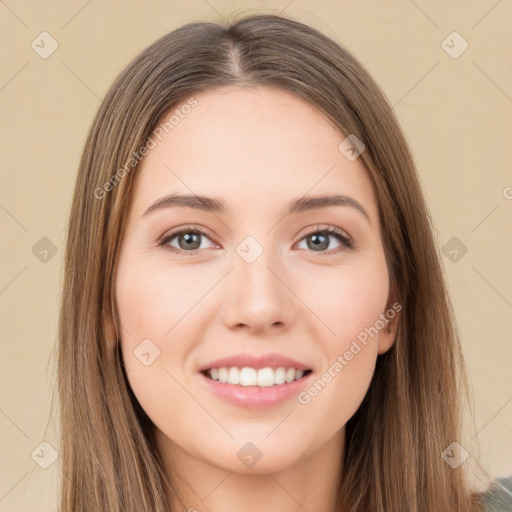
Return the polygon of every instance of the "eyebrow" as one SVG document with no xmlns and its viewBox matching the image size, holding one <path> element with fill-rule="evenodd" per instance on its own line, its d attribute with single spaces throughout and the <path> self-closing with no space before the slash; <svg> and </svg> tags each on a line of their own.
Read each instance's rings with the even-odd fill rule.
<svg viewBox="0 0 512 512">
<path fill-rule="evenodd" d="M 174 207 L 180 207 L 191 208 L 213 213 L 226 214 L 228 210 L 226 205 L 222 200 L 205 196 L 193 195 L 181 195 L 176 193 L 163 197 L 159 199 L 146 209 L 143 215 L 144 216 L 156 210 Z M 332 194 L 324 195 L 303 197 L 292 201 L 288 206 L 285 215 L 305 212 L 333 206 L 347 206 L 352 207 L 357 210 L 365 216 L 367 220 L 371 223 L 370 216 L 360 203 L 347 195 Z"/>
</svg>

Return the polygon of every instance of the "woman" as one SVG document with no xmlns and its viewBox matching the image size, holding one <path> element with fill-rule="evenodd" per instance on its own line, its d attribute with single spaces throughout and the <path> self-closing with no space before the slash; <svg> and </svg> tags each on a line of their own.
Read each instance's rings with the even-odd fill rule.
<svg viewBox="0 0 512 512">
<path fill-rule="evenodd" d="M 463 471 L 467 454 L 462 437 L 461 402 L 465 376 L 461 351 L 429 218 L 410 152 L 387 100 L 361 64 L 338 44 L 306 25 L 276 15 L 247 16 L 226 26 L 193 22 L 161 38 L 140 54 L 114 82 L 96 116 L 82 156 L 71 213 L 60 326 L 59 376 L 63 469 L 61 510 L 66 511 L 284 510 L 345 511 L 482 511 L 481 498 L 469 489 Z"/>
</svg>

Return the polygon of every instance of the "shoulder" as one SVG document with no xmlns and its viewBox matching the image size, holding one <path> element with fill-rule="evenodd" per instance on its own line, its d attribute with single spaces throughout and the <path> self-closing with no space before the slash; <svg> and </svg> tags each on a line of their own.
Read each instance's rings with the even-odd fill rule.
<svg viewBox="0 0 512 512">
<path fill-rule="evenodd" d="M 482 503 L 484 506 L 484 512 L 512 512 L 512 474 L 507 478 L 501 478 L 494 480 L 486 491 L 481 494 Z"/>
</svg>

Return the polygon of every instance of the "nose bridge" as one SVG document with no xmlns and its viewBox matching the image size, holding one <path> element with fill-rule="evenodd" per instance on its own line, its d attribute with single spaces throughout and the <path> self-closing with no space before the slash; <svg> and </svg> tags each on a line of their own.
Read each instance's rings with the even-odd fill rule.
<svg viewBox="0 0 512 512">
<path fill-rule="evenodd" d="M 278 252 L 275 247 L 271 247 L 271 237 L 265 237 L 265 245 L 249 235 L 236 248 L 233 257 L 233 268 L 228 277 L 228 295 L 224 307 L 224 321 L 231 326 L 245 324 L 252 328 L 260 330 L 271 326 L 288 324 L 291 320 L 291 293 L 285 284 L 286 276 L 282 275 L 284 266 L 279 263 Z"/>
</svg>

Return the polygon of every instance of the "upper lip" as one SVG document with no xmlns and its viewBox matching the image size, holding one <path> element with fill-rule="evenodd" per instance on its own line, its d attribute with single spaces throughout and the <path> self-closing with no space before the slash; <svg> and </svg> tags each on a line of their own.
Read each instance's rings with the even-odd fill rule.
<svg viewBox="0 0 512 512">
<path fill-rule="evenodd" d="M 312 368 L 298 361 L 287 356 L 276 353 L 269 353 L 258 356 L 246 353 L 242 353 L 215 360 L 203 365 L 199 368 L 199 372 L 214 368 L 229 367 L 240 367 L 238 368 L 249 367 L 259 369 L 267 367 L 278 367 L 293 368 L 301 370 L 307 370 Z"/>
</svg>

